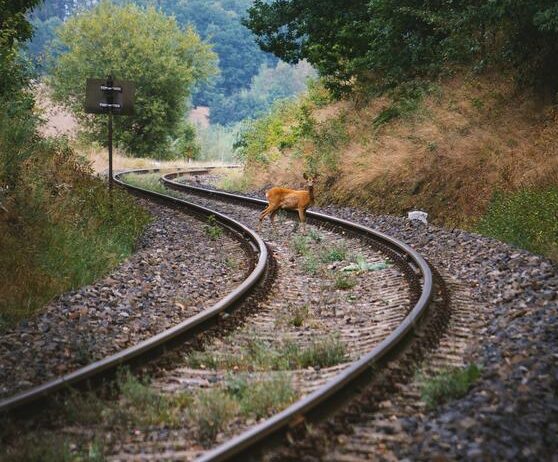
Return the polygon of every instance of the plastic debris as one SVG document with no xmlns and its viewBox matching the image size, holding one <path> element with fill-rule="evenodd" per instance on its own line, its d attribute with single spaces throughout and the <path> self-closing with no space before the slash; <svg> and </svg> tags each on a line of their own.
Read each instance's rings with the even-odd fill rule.
<svg viewBox="0 0 558 462">
<path fill-rule="evenodd" d="M 421 211 L 411 211 L 409 212 L 408 213 L 408 219 L 411 220 L 417 220 L 427 224 L 427 221 L 428 213 Z"/>
</svg>

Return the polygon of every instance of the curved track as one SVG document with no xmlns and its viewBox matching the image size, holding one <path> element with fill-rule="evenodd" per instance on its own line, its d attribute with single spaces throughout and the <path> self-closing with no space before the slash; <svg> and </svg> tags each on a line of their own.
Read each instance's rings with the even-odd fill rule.
<svg viewBox="0 0 558 462">
<path fill-rule="evenodd" d="M 403 321 L 389 336 L 367 353 L 320 388 L 277 415 L 204 455 L 200 460 L 207 461 L 238 459 L 246 457 L 259 445 L 285 431 L 295 423 L 310 419 L 315 415 L 323 414 L 325 408 L 337 408 L 340 397 L 370 374 L 371 369 L 385 365 L 389 358 L 395 357 L 401 350 L 415 336 L 416 328 L 424 316 L 433 294 L 433 280 L 432 273 L 425 260 L 411 248 L 391 237 L 366 227 L 330 216 L 314 212 L 308 211 L 307 215 L 310 223 L 331 227 L 368 239 L 372 238 L 377 246 L 404 266 L 404 262 L 408 263 L 407 274 L 409 278 L 420 285 L 419 297 L 414 307 Z M 247 205 L 261 209 L 268 203 L 259 199 L 218 191 L 205 189 L 198 186 L 186 185 L 176 180 L 185 172 L 175 172 L 163 176 L 162 181 L 167 187 L 190 194 Z M 204 174 L 202 170 L 195 174 Z"/>
<path fill-rule="evenodd" d="M 428 318 L 428 308 L 433 297 L 434 288 L 432 272 L 423 258 L 410 247 L 391 237 L 364 226 L 319 213 L 308 212 L 309 223 L 356 237 L 373 246 L 391 258 L 405 275 L 410 285 L 412 294 L 412 308 L 392 332 L 371 350 L 361 355 L 359 359 L 340 371 L 326 383 L 278 414 L 202 456 L 201 460 L 224 460 L 243 458 L 257 447 L 282 434 L 294 425 L 313 419 L 323 414 L 325 408 L 335 408 L 348 391 L 368 380 L 416 341 L 419 326 Z M 121 364 L 141 362 L 177 343 L 215 324 L 223 313 L 233 309 L 262 281 L 270 256 L 261 237 L 239 222 L 213 210 L 182 200 L 127 185 L 122 179 L 123 175 L 130 173 L 150 173 L 154 170 L 140 170 L 120 173 L 116 181 L 136 194 L 174 207 L 187 208 L 188 212 L 204 218 L 213 215 L 221 225 L 231 232 L 249 241 L 257 261 L 251 274 L 237 289 L 211 308 L 185 321 L 179 325 L 126 350 L 48 383 L 0 402 L 0 412 L 19 409 L 61 390 L 70 385 L 74 386 L 107 374 Z M 175 179 L 185 172 L 179 172 L 163 176 L 163 180 L 167 187 L 192 194 L 254 207 L 261 208 L 267 203 L 261 200 L 182 184 Z M 190 173 L 203 173 L 204 169 L 199 171 Z"/>
<path fill-rule="evenodd" d="M 270 258 L 265 243 L 257 234 L 244 225 L 224 215 L 189 202 L 129 185 L 121 180 L 122 174 L 117 174 L 114 179 L 118 184 L 129 189 L 132 193 L 193 214 L 205 220 L 213 215 L 220 225 L 250 244 L 255 263 L 249 276 L 234 290 L 213 306 L 175 326 L 138 344 L 65 375 L 0 401 L 0 413 L 19 411 L 59 392 L 102 378 L 114 372 L 119 366 L 138 363 L 150 359 L 176 344 L 214 325 L 224 313 L 234 309 L 239 301 L 248 295 L 264 277 Z"/>
</svg>

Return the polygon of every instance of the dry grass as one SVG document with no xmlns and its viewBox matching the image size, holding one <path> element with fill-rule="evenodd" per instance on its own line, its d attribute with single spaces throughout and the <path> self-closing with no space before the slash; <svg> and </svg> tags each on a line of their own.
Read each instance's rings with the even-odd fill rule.
<svg viewBox="0 0 558 462">
<path fill-rule="evenodd" d="M 113 152 L 113 167 L 116 171 L 129 169 L 158 168 L 164 170 L 172 170 L 178 168 L 218 167 L 225 165 L 219 162 L 211 161 L 206 162 L 196 161 L 189 162 L 184 160 L 166 161 L 159 161 L 155 159 L 147 158 L 136 158 L 128 156 L 116 149 Z M 86 146 L 78 145 L 75 149 L 90 162 L 94 171 L 98 173 L 106 173 L 108 169 L 108 150 L 99 146 L 91 145 Z"/>
<path fill-rule="evenodd" d="M 411 209 L 424 209 L 438 223 L 463 226 L 473 223 L 484 213 L 493 194 L 496 190 L 515 191 L 524 187 L 544 187 L 558 183 L 558 109 L 541 107 L 533 95 L 519 91 L 502 76 L 456 78 L 441 85 L 424 99 L 417 111 L 407 116 L 394 119 L 380 126 L 374 123 L 375 119 L 390 103 L 386 98 L 374 99 L 365 104 L 344 103 L 320 110 L 314 115 L 321 122 L 342 113 L 346 114 L 346 128 L 351 141 L 338 152 L 339 162 L 336 171 L 323 172 L 316 196 L 319 203 L 339 203 L 360 206 L 377 212 L 402 214 Z M 257 188 L 271 184 L 297 184 L 303 168 L 302 157 L 286 156 L 269 167 L 266 173 L 255 176 Z M 314 157 L 320 155 L 312 145 L 301 149 L 308 149 Z"/>
</svg>

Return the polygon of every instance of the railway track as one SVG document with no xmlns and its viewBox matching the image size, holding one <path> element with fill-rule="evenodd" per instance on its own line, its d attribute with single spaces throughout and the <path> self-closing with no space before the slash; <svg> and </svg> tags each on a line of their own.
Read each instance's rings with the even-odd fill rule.
<svg viewBox="0 0 558 462">
<path fill-rule="evenodd" d="M 424 293 L 421 289 L 419 263 L 407 264 L 408 254 L 400 249 L 388 236 L 378 235 L 362 226 L 354 226 L 348 222 L 319 214 L 308 213 L 309 225 L 318 226 L 321 231 L 331 233 L 324 240 L 331 241 L 335 234 L 348 236 L 368 247 L 372 247 L 396 261 L 409 286 L 405 309 L 400 305 L 391 308 L 399 313 L 387 313 L 372 300 L 368 300 L 369 310 L 364 314 L 368 317 L 369 325 L 363 328 L 357 325 L 348 325 L 346 338 L 359 339 L 349 349 L 349 357 L 354 362 L 340 364 L 328 370 L 301 374 L 299 370 L 291 374 L 299 395 L 306 397 L 282 413 L 202 457 L 202 460 L 224 460 L 232 457 L 241 459 L 247 456 L 246 450 L 251 453 L 255 445 L 281 434 L 296 420 L 300 421 L 303 415 L 309 421 L 323 414 L 324 407 L 335 408 L 341 404 L 340 396 L 347 393 L 347 384 L 355 384 L 369 376 L 370 365 L 377 362 L 378 366 L 388 359 L 387 352 L 395 354 L 393 348 L 402 338 L 399 334 L 407 329 L 413 330 L 419 318 L 405 318 Z M 236 215 L 237 219 L 255 221 L 256 213 L 247 211 L 246 207 L 261 210 L 264 201 L 204 189 L 197 186 L 186 186 L 175 180 L 181 173 L 174 173 L 163 177 L 165 184 L 178 191 L 186 192 L 188 201 L 197 196 L 206 206 Z M 222 385 L 223 371 L 192 370 L 187 364 L 176 369 L 159 382 L 159 386 L 167 392 L 177 391 L 173 384 L 179 384 L 178 388 L 191 386 L 201 378 L 211 377 L 214 384 Z M 179 437 L 171 441 L 163 441 L 152 445 L 150 450 L 157 454 L 163 452 L 169 458 L 194 458 L 200 453 L 187 452 L 188 442 Z M 268 339 L 274 326 L 270 321 L 280 308 L 272 305 L 272 310 L 264 311 L 259 318 L 248 321 L 249 329 L 258 331 L 258 338 Z M 284 244 L 273 230 L 268 229 L 263 232 L 279 255 L 285 253 Z M 131 459 L 139 454 L 142 443 L 138 441 L 127 446 L 114 460 L 125 460 L 127 451 Z M 223 200 L 242 206 L 242 212 L 234 211 L 234 207 L 221 204 Z M 246 332 L 241 332 L 234 340 L 238 343 L 246 343 Z M 220 341 L 218 347 L 221 351 L 230 347 Z M 334 325 L 341 333 L 345 326 Z M 374 319 L 375 315 L 384 319 L 384 325 L 380 319 Z M 292 272 L 294 268 L 288 267 L 285 272 Z M 397 332 L 389 340 L 389 333 Z M 142 457 L 146 459 L 147 455 L 142 451 Z M 431 270 L 425 269 L 428 276 Z M 288 336 L 294 333 L 281 333 Z M 205 174 L 199 170 L 196 174 Z M 378 296 L 384 295 L 380 290 Z"/>
<path fill-rule="evenodd" d="M 303 270 L 293 260 L 292 236 L 285 237 L 268 228 L 263 231 L 273 250 L 269 252 L 262 239 L 239 222 L 254 221 L 254 208 L 261 209 L 264 201 L 184 185 L 176 181 L 181 172 L 163 176 L 166 186 L 187 195 L 182 200 L 132 187 L 133 193 L 176 207 L 187 206 L 189 211 L 206 219 L 211 215 L 229 232 L 248 239 L 256 262 L 250 275 L 237 290 L 209 310 L 150 340 L 103 361 L 0 403 L 0 411 L 20 409 L 61 390 L 107 374 L 123 363 L 138 363 L 218 324 L 228 323 L 235 335 L 205 339 L 205 352 L 214 350 L 220 358 L 238 356 L 255 344 L 270 346 L 279 331 L 284 341 L 303 350 L 315 343 L 315 334 L 322 335 L 332 328 L 340 333 L 338 339 L 345 349 L 339 363 L 322 367 L 290 368 L 285 373 L 300 399 L 269 419 L 239 422 L 238 428 L 246 431 L 238 436 L 224 432 L 225 443 L 208 452 L 186 449 L 192 441 L 182 437 L 158 442 L 146 449 L 145 440 L 130 441 L 116 446 L 110 459 L 118 460 L 141 458 L 146 460 L 179 459 L 201 456 L 201 460 L 224 460 L 253 456 L 255 450 L 281 438 L 293 428 L 320 418 L 343 405 L 355 389 L 375 378 L 382 377 L 385 366 L 404 356 L 411 345 L 418 352 L 439 341 L 449 316 L 442 278 L 437 277 L 434 284 L 431 271 L 421 256 L 401 242 L 363 226 L 317 213 L 308 213 L 308 222 L 316 239 L 299 241 L 310 247 L 309 252 L 318 252 L 322 242 L 337 242 L 341 248 L 344 244 L 369 264 L 377 264 L 381 271 L 359 276 L 360 293 L 336 312 L 340 299 L 303 298 L 309 303 L 298 303 L 297 299 L 310 291 L 307 284 L 295 285 Z M 154 386 L 163 393 L 223 386 L 227 377 L 218 357 L 216 368 L 192 367 L 192 358 L 189 354 L 181 363 L 162 369 L 157 375 Z M 288 316 L 296 304 L 306 306 L 317 326 L 302 331 L 281 319 L 281 315 Z M 248 365 L 249 381 L 267 380 L 278 371 Z M 248 304 L 250 316 L 239 320 L 239 328 L 227 313 L 241 306 L 245 312 Z M 278 281 L 286 276 L 285 282 L 276 284 L 269 272 L 271 252 L 278 257 L 280 267 L 270 270 L 279 274 Z M 332 275 L 340 271 L 334 260 L 327 269 Z M 323 304 L 332 309 L 324 314 L 314 308 Z M 126 187 L 123 177 L 130 172 L 118 175 L 118 181 Z M 250 302 L 243 302 L 242 298 L 252 293 Z M 194 195 L 203 205 L 192 204 Z M 234 212 L 228 202 L 241 207 Z M 231 220 L 225 215 L 236 215 L 236 220 Z M 276 303 L 282 295 L 285 303 Z M 433 297 L 433 308 L 428 309 Z M 143 175 L 149 171 L 134 172 Z"/>
<path fill-rule="evenodd" d="M 132 365 L 143 362 L 192 337 L 197 333 L 208 329 L 237 307 L 238 302 L 255 290 L 264 277 L 271 258 L 265 244 L 260 237 L 244 225 L 218 213 L 192 203 L 124 184 L 118 174 L 115 178 L 116 182 L 125 187 L 135 194 L 194 215 L 203 220 L 213 217 L 219 225 L 242 241 L 253 259 L 249 276 L 234 290 L 213 306 L 167 330 L 149 338 L 138 344 L 67 374 L 4 399 L 0 400 L 0 414 L 23 411 L 35 406 L 43 400 L 48 398 L 71 387 L 77 387 L 103 378 L 114 373 L 117 368 L 123 365 Z"/>
<path fill-rule="evenodd" d="M 484 325 L 485 315 L 479 311 L 470 287 L 452 276 L 440 261 L 440 273 L 434 269 L 434 298 L 428 319 L 424 321 L 421 333 L 413 339 L 407 349 L 392 361 L 387 373 L 378 373 L 350 403 L 332 418 L 323 420 L 310 427 L 310 432 L 303 425 L 289 430 L 288 437 L 279 448 L 259 454 L 259 460 L 306 460 L 349 461 L 372 460 L 399 460 L 406 456 L 405 450 L 414 443 L 412 435 L 413 429 L 406 426 L 410 419 L 427 414 L 426 404 L 421 400 L 421 387 L 428 378 L 455 367 L 460 368 L 465 366 L 476 335 Z M 197 179 L 193 189 L 197 195 L 204 193 L 196 189 L 200 183 Z M 171 174 L 168 179 L 177 179 L 177 174 Z"/>
</svg>

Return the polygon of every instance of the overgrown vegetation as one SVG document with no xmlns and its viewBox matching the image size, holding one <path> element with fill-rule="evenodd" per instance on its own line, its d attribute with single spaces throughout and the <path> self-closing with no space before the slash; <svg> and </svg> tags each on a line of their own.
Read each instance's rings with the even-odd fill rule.
<svg viewBox="0 0 558 462">
<path fill-rule="evenodd" d="M 516 1 L 431 3 L 387 0 L 351 2 L 339 16 L 333 1 L 313 3 L 307 0 L 255 1 L 246 23 L 256 34 L 263 48 L 292 63 L 305 58 L 320 71 L 322 87 L 319 93 L 312 87 L 309 96 L 276 108 L 270 115 L 243 130 L 239 150 L 257 188 L 279 182 L 296 186 L 301 171 L 316 171 L 322 174 L 315 190 L 318 203 L 358 206 L 378 213 L 403 214 L 412 209 L 427 210 L 433 223 L 479 230 L 555 258 L 554 246 L 541 243 L 553 241 L 557 218 L 537 210 L 541 192 L 558 185 L 558 158 L 556 150 L 557 92 L 558 12 L 552 0 L 521 2 Z M 518 232 L 518 222 L 526 219 L 516 207 L 512 216 L 501 213 L 496 226 L 494 202 L 487 218 L 482 219 L 496 190 L 505 195 L 533 195 L 532 220 L 541 217 L 536 233 Z M 337 100 L 324 107 L 322 95 L 326 88 Z"/>
<path fill-rule="evenodd" d="M 128 184 L 159 193 L 176 197 L 179 197 L 179 193 L 170 189 L 166 188 L 160 181 L 161 176 L 159 173 L 133 174 L 124 175 L 124 179 Z"/>
<path fill-rule="evenodd" d="M 495 194 L 486 214 L 479 223 L 477 229 L 481 233 L 512 244 L 539 254 L 548 255 L 558 262 L 558 186 L 543 190 L 533 190 L 523 189 L 516 192 L 507 194 L 500 192 Z"/>
<path fill-rule="evenodd" d="M 241 347 L 240 351 L 234 354 L 230 353 L 225 354 L 215 351 L 194 352 L 188 357 L 191 368 L 203 368 L 252 371 L 257 370 L 279 370 L 302 369 L 309 367 L 329 367 L 340 363 L 346 360 L 346 345 L 336 336 L 329 336 L 324 338 L 312 341 L 309 345 L 303 347 L 291 341 L 287 341 L 277 344 L 272 344 L 256 339 L 252 339 Z"/>
<path fill-rule="evenodd" d="M 426 402 L 427 406 L 431 409 L 452 399 L 460 398 L 466 394 L 474 383 L 480 376 L 480 370 L 478 366 L 474 364 L 470 364 L 464 368 L 455 368 L 443 371 L 433 377 L 423 380 L 421 388 L 421 399 Z"/>
<path fill-rule="evenodd" d="M 45 140 L 38 135 L 37 128 L 39 121 L 35 113 L 28 65 L 18 58 L 18 47 L 21 41 L 29 37 L 30 29 L 23 13 L 37 2 L 21 2 L 13 8 L 2 9 L 2 31 L 0 35 L 0 66 L 3 75 L 11 75 L 0 84 L 0 328 L 5 328 L 23 318 L 31 315 L 52 297 L 62 292 L 90 282 L 110 269 L 132 252 L 137 238 L 148 221 L 146 213 L 129 201 L 128 196 L 117 189 L 111 198 L 103 182 L 93 177 L 90 168 L 81 162 L 65 140 Z"/>
<path fill-rule="evenodd" d="M 223 229 L 218 223 L 214 215 L 210 215 L 208 218 L 207 223 L 204 227 L 205 232 L 212 240 L 216 240 L 221 237 L 223 233 Z"/>
<path fill-rule="evenodd" d="M 356 286 L 357 282 L 355 278 L 344 274 L 337 274 L 335 278 L 334 286 L 336 289 L 343 290 L 347 290 L 351 289 Z"/>
<path fill-rule="evenodd" d="M 224 382 L 208 390 L 204 389 L 173 393 L 161 393 L 151 386 L 147 378 L 138 378 L 125 369 L 119 371 L 113 385 L 100 394 L 95 392 L 71 391 L 58 406 L 66 424 L 102 429 L 110 428 L 115 436 L 127 434 L 131 428 L 141 431 L 150 431 L 158 427 L 168 429 L 190 427 L 201 443 L 208 445 L 237 418 L 242 417 L 248 419 L 259 419 L 280 411 L 296 400 L 297 395 L 292 386 L 290 377 L 280 372 L 269 378 L 260 379 L 241 374 L 229 374 Z M 7 461 L 63 461 L 78 460 L 99 461 L 104 460 L 104 448 L 101 440 L 89 434 L 67 435 L 53 438 L 40 431 L 28 431 L 24 439 L 28 444 L 11 447 L 3 441 L 4 434 L 0 434 L 1 445 L 0 458 Z"/>
<path fill-rule="evenodd" d="M 1 197 L 0 226 L 0 313 L 6 326 L 32 314 L 51 298 L 59 293 L 90 283 L 115 266 L 133 251 L 137 239 L 149 220 L 147 214 L 134 204 L 124 192 L 117 190 L 110 196 L 104 183 L 93 177 L 89 168 L 78 160 L 74 152 L 63 142 L 34 140 L 33 145 L 24 148 L 27 139 L 14 140 L 9 133 L 14 131 L 14 125 L 0 126 L 0 142 L 10 149 L 0 154 L 0 177 L 5 189 Z M 24 153 L 20 158 L 7 158 L 5 153 Z"/>
<path fill-rule="evenodd" d="M 250 168 L 257 169 L 260 164 L 266 166 L 276 163 L 288 152 L 292 152 L 293 157 L 302 161 L 304 165 L 304 169 L 311 174 L 323 169 L 332 170 L 337 169 L 339 160 L 338 149 L 350 140 L 346 130 L 344 113 L 319 123 L 311 113 L 322 104 L 323 89 L 318 83 L 311 86 L 308 94 L 294 101 L 281 101 L 276 103 L 268 115 L 252 122 L 246 122 L 239 132 L 239 139 L 235 146 L 239 157 L 246 165 L 250 175 Z"/>
</svg>

